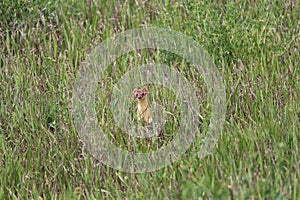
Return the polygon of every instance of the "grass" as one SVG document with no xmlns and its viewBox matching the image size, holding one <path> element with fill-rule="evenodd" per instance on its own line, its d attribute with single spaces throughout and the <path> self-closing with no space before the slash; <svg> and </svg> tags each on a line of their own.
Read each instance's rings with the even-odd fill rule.
<svg viewBox="0 0 300 200">
<path fill-rule="evenodd" d="M 0 5 L 1 24 L 0 29 L 0 163 L 0 199 L 128 199 L 299 199 L 300 151 L 300 73 L 299 69 L 300 35 L 300 5 L 298 1 L 230 1 L 223 3 L 216 1 L 189 1 L 185 2 L 165 1 L 69 1 L 57 0 L 34 3 L 30 0 L 24 1 L 3 1 Z M 169 166 L 154 172 L 142 174 L 131 174 L 109 168 L 91 156 L 84 148 L 73 125 L 70 104 L 73 86 L 80 68 L 80 63 L 85 60 L 89 52 L 101 42 L 117 33 L 141 26 L 159 27 L 179 31 L 191 37 L 208 51 L 223 77 L 226 85 L 227 105 L 226 120 L 223 133 L 216 147 L 210 155 L 200 160 L 196 155 L 199 146 L 197 142 L 177 161 Z M 117 129 L 110 110 L 106 105 L 110 102 L 112 85 L 129 70 L 138 65 L 157 61 L 173 66 L 177 63 L 177 68 L 193 85 L 201 88 L 198 93 L 200 108 L 204 118 L 200 128 L 206 130 L 210 109 L 202 79 L 180 58 L 165 52 L 157 52 L 153 50 L 144 50 L 126 54 L 108 69 L 99 86 L 95 97 L 100 99 L 96 103 L 98 117 L 114 142 L 124 148 L 128 147 L 129 139 Z M 157 102 L 176 113 L 174 106 L 176 100 L 173 93 L 160 87 L 150 86 L 152 102 Z M 172 139 L 171 131 L 177 128 L 172 121 L 165 128 L 166 138 L 162 143 L 166 143 Z M 149 151 L 146 141 L 136 141 L 135 145 L 142 151 Z"/>
</svg>

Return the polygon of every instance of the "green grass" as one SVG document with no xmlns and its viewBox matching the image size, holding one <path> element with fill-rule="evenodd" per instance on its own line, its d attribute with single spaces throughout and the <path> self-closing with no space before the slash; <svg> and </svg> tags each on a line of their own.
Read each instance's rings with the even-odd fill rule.
<svg viewBox="0 0 300 200">
<path fill-rule="evenodd" d="M 224 3 L 209 1 L 190 1 L 186 2 L 164 1 L 67 1 L 59 0 L 34 2 L 30 0 L 20 2 L 3 0 L 0 4 L 0 163 L 0 199 L 104 199 L 296 199 L 300 199 L 299 185 L 300 167 L 300 70 L 299 66 L 300 50 L 300 3 L 296 1 L 231 1 Z M 201 159 L 196 156 L 199 143 L 195 143 L 182 158 L 169 166 L 154 172 L 142 174 L 131 174 L 111 169 L 95 159 L 84 148 L 73 125 L 70 107 L 73 86 L 80 68 L 80 63 L 85 60 L 89 52 L 101 42 L 117 33 L 141 26 L 159 27 L 179 31 L 191 37 L 208 51 L 223 77 L 226 85 L 227 105 L 226 120 L 223 133 L 211 154 Z M 200 129 L 207 129 L 210 110 L 205 85 L 200 77 L 179 57 L 163 52 L 145 50 L 127 54 L 118 59 L 116 66 L 111 65 L 99 85 L 96 96 L 97 116 L 113 141 L 121 147 L 127 149 L 131 139 L 116 127 L 111 111 L 107 106 L 111 97 L 110 90 L 117 80 L 129 70 L 138 65 L 157 61 L 176 67 L 193 85 L 201 88 L 197 93 L 203 118 Z M 159 87 L 149 86 L 152 95 L 151 102 L 157 102 L 176 114 L 174 93 Z M 166 143 L 172 139 L 172 132 L 177 128 L 173 120 L 165 128 L 166 136 L 161 144 Z M 138 140 L 133 142 L 140 151 L 149 151 L 147 141 Z M 155 149 L 155 143 L 150 148 Z"/>
</svg>

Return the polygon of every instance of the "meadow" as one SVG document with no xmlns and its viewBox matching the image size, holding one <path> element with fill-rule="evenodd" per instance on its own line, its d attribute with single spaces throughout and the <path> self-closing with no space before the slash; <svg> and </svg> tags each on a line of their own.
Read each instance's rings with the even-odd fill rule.
<svg viewBox="0 0 300 200">
<path fill-rule="evenodd" d="M 300 199 L 300 62 L 300 2 L 295 0 L 256 1 L 252 0 L 208 1 L 167 1 L 89 0 L 65 1 L 64 0 L 36 1 L 31 0 L 17 1 L 2 0 L 0 4 L 0 199 L 295 199 Z M 203 158 L 196 156 L 200 144 L 197 138 L 188 151 L 172 164 L 156 171 L 147 173 L 128 173 L 108 167 L 92 156 L 85 148 L 74 125 L 70 106 L 74 84 L 82 65 L 91 50 L 102 42 L 118 33 L 140 27 L 157 27 L 181 32 L 194 40 L 208 52 L 223 78 L 226 90 L 226 113 L 224 127 L 216 146 L 209 155 Z M 203 80 L 184 59 L 167 52 L 145 49 L 124 55 L 108 68 L 97 87 L 95 105 L 99 123 L 114 143 L 125 149 L 136 147 L 137 151 L 145 152 L 154 151 L 171 140 L 178 127 L 171 117 L 164 130 L 164 138 L 149 147 L 149 142 L 145 140 L 131 141 L 116 125 L 109 106 L 113 85 L 132 67 L 151 62 L 163 63 L 175 69 L 196 87 L 201 89 L 196 93 L 200 104 L 202 118 L 199 122 L 199 129 L 204 132 L 209 125 L 210 103 Z M 175 93 L 165 88 L 150 85 L 151 103 L 156 102 L 170 110 L 176 118 L 177 114 Z M 131 116 L 134 116 L 135 101 L 133 99 Z"/>
</svg>

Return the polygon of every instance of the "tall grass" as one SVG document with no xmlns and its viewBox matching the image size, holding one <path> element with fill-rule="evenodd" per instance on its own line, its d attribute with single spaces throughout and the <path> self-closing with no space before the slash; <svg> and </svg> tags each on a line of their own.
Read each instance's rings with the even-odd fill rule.
<svg viewBox="0 0 300 200">
<path fill-rule="evenodd" d="M 212 1 L 92 1 L 88 0 L 68 1 L 4 1 L 0 5 L 1 24 L 0 29 L 0 163 L 0 199 L 68 199 L 72 198 L 85 199 L 246 199 L 299 199 L 300 157 L 299 153 L 300 137 L 300 73 L 299 69 L 300 35 L 300 5 L 298 1 L 230 1 L 226 2 Z M 69 107 L 72 95 L 71 91 L 82 61 L 84 61 L 89 52 L 101 42 L 117 33 L 141 26 L 151 26 L 172 29 L 190 36 L 207 50 L 213 59 L 226 84 L 227 102 L 226 122 L 223 133 L 211 155 L 200 160 L 196 155 L 200 144 L 195 143 L 181 159 L 169 166 L 155 172 L 140 174 L 133 174 L 117 171 L 102 164 L 90 155 L 84 148 L 73 125 Z M 115 126 L 111 111 L 107 106 L 111 97 L 110 88 L 127 71 L 140 64 L 157 61 L 174 66 L 191 82 L 203 88 L 199 93 L 199 101 L 204 119 L 202 126 L 203 130 L 208 127 L 209 105 L 202 79 L 180 58 L 164 52 L 145 51 L 133 52 L 124 56 L 108 69 L 99 86 L 96 96 L 100 98 L 96 103 L 98 117 L 102 122 L 114 142 L 125 148 L 128 144 L 121 133 Z M 160 87 L 149 86 L 153 95 L 151 102 L 157 101 L 171 110 L 176 100 L 173 93 Z M 171 130 L 176 130 L 176 126 L 169 124 L 165 129 L 166 138 L 162 143 L 167 143 L 172 137 Z M 138 141 L 142 151 L 147 151 L 146 141 Z"/>
</svg>

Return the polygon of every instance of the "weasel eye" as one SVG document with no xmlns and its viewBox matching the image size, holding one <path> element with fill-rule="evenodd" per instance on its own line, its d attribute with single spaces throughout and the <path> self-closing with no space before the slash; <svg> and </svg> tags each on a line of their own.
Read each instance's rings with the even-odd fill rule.
<svg viewBox="0 0 300 200">
<path fill-rule="evenodd" d="M 145 93 L 144 92 L 141 93 L 144 97 Z"/>
</svg>

